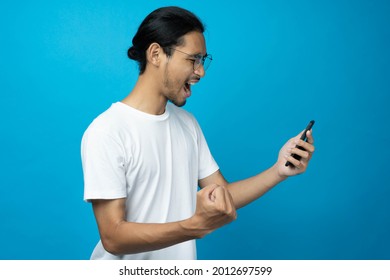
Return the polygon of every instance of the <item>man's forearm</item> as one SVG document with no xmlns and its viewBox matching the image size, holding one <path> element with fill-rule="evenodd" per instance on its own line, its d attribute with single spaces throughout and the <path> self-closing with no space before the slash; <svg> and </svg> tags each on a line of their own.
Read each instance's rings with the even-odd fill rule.
<svg viewBox="0 0 390 280">
<path fill-rule="evenodd" d="M 165 223 L 137 223 L 122 221 L 111 234 L 104 237 L 102 235 L 102 242 L 105 249 L 109 252 L 116 255 L 123 254 L 132 254 L 162 249 L 186 241 L 202 237 L 203 233 L 195 228 L 194 223 L 189 219 L 177 222 Z"/>
<path fill-rule="evenodd" d="M 287 178 L 286 176 L 281 176 L 278 174 L 276 166 L 274 166 L 257 175 L 246 179 L 228 184 L 227 187 L 233 198 L 235 206 L 237 209 L 242 207 L 250 203 L 260 197 L 276 185 L 281 182 Z"/>
</svg>

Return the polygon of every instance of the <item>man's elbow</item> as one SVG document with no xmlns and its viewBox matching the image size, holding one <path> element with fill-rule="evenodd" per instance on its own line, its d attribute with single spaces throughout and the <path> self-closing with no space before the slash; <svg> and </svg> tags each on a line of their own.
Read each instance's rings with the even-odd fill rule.
<svg viewBox="0 0 390 280">
<path fill-rule="evenodd" d="M 123 246 L 120 245 L 118 241 L 115 240 L 115 238 L 108 236 L 101 236 L 101 241 L 104 249 L 109 253 L 113 255 L 120 255 L 124 254 L 123 250 Z"/>
</svg>

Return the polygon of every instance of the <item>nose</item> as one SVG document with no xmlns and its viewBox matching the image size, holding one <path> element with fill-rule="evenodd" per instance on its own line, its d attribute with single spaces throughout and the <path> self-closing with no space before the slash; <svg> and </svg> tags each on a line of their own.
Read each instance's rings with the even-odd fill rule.
<svg viewBox="0 0 390 280">
<path fill-rule="evenodd" d="M 194 73 L 202 78 L 203 77 L 204 77 L 206 72 L 204 68 L 203 64 L 200 64 L 198 68 L 195 70 L 194 69 Z"/>
</svg>

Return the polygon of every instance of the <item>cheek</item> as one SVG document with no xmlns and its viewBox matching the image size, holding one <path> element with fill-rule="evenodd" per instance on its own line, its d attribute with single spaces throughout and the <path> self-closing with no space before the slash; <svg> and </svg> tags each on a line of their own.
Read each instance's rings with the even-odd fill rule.
<svg viewBox="0 0 390 280">
<path fill-rule="evenodd" d="M 171 65 L 168 70 L 167 73 L 167 79 L 178 86 L 182 87 L 188 80 L 192 75 L 193 73 L 193 67 L 185 64 L 181 64 L 183 65 Z"/>
<path fill-rule="evenodd" d="M 183 71 L 178 70 L 173 76 L 171 76 L 177 85 L 178 84 L 179 86 L 183 86 L 188 80 L 191 76 L 191 72 L 186 71 L 186 69 L 181 70 Z"/>
</svg>

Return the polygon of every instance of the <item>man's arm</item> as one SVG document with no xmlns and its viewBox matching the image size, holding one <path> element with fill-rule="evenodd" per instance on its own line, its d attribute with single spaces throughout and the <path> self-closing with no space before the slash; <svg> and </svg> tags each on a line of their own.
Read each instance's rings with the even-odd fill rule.
<svg viewBox="0 0 390 280">
<path fill-rule="evenodd" d="M 200 238 L 220 227 L 230 222 L 236 218 L 236 213 L 232 198 L 229 192 L 225 187 L 213 184 L 199 191 L 197 195 L 197 202 L 196 211 L 194 215 L 188 219 L 176 222 L 166 223 L 139 223 L 129 222 L 125 220 L 125 198 L 121 199 L 105 200 L 92 200 L 94 213 L 96 218 L 102 243 L 105 249 L 112 254 L 131 254 L 160 249 L 192 239 Z"/>
<path fill-rule="evenodd" d="M 234 204 L 237 209 L 246 205 L 260 197 L 272 188 L 290 176 L 291 176 L 303 173 L 306 169 L 309 161 L 314 150 L 313 142 L 314 142 L 311 131 L 307 131 L 307 136 L 308 142 L 299 140 L 301 133 L 287 142 L 280 151 L 277 162 L 270 168 L 259 174 L 244 180 L 231 183 L 227 182 L 219 170 L 207 177 L 199 181 L 200 188 L 213 183 L 226 186 L 233 198 Z M 285 165 L 286 161 L 290 161 L 295 167 L 286 167 Z M 292 154 L 296 154 L 302 157 L 300 160 L 297 160 L 290 155 Z M 297 145 L 305 149 L 304 151 L 295 147 Z"/>
<path fill-rule="evenodd" d="M 238 209 L 246 205 L 260 197 L 273 187 L 285 179 L 285 178 L 277 176 L 275 173 L 275 165 L 269 169 L 261 173 L 249 178 L 232 183 L 228 183 L 223 177 L 223 176 L 219 170 L 208 177 L 200 181 L 200 187 L 206 182 L 218 182 L 222 185 L 225 185 L 231 194 L 232 195 L 235 207 Z"/>
</svg>

